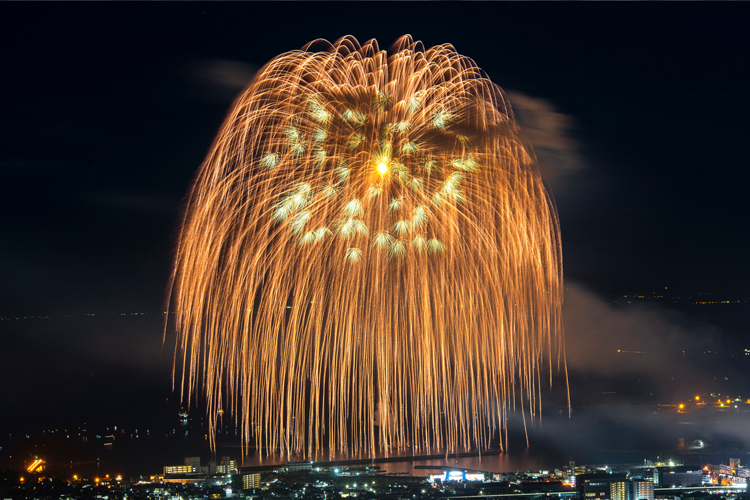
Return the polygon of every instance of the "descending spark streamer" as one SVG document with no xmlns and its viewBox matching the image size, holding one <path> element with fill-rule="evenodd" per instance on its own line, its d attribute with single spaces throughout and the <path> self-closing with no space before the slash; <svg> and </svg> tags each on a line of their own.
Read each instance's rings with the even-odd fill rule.
<svg viewBox="0 0 750 500">
<path fill-rule="evenodd" d="M 246 444 L 310 457 L 322 449 L 367 454 L 409 447 L 415 452 L 487 446 L 505 428 L 509 413 L 520 402 L 522 415 L 538 416 L 543 373 L 565 365 L 561 329 L 562 271 L 559 229 L 555 207 L 536 170 L 533 155 L 518 139 L 516 123 L 502 91 L 482 74 L 473 62 L 446 45 L 426 49 L 406 35 L 387 53 L 373 40 L 361 46 L 350 36 L 331 44 L 322 40 L 270 60 L 236 101 L 197 176 L 189 196 L 176 255 L 171 294 L 182 361 L 182 388 L 188 394 L 205 391 L 212 439 L 220 410 L 227 407 L 237 418 Z"/>
</svg>

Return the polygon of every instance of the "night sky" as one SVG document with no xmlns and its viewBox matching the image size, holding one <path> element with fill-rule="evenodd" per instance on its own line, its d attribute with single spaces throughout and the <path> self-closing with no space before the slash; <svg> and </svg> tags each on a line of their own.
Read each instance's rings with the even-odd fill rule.
<svg viewBox="0 0 750 500">
<path fill-rule="evenodd" d="M 344 3 L 220 4 L 195 2 L 152 4 L 1 4 L 0 17 L 2 110 L 0 114 L 0 211 L 3 215 L 0 245 L 0 317 L 58 316 L 47 323 L 16 319 L 0 322 L 0 396 L 3 407 L 25 408 L 0 419 L 0 428 L 16 429 L 24 424 L 46 425 L 76 405 L 92 415 L 112 416 L 101 405 L 140 415 L 167 398 L 178 398 L 170 386 L 171 335 L 162 351 L 161 317 L 182 200 L 233 99 L 267 60 L 319 37 L 332 41 L 349 33 L 363 42 L 375 37 L 383 49 L 407 32 L 427 46 L 448 43 L 473 60 L 508 94 L 538 153 L 544 175 L 559 208 L 566 282 L 603 301 L 627 292 L 673 289 L 741 298 L 750 296 L 748 146 L 750 107 L 748 4 L 668 3 L 653 4 L 423 3 Z M 64 323 L 59 316 L 126 313 L 128 317 Z M 101 399 L 73 394 L 72 387 L 97 393 Z M 128 394 L 129 404 L 111 395 L 116 382 L 118 397 Z M 149 313 L 146 319 L 129 315 L 135 312 Z"/>
</svg>

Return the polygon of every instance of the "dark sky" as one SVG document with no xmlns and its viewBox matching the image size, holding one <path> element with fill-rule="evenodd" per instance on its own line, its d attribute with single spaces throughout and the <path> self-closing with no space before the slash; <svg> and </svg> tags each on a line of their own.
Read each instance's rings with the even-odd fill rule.
<svg viewBox="0 0 750 500">
<path fill-rule="evenodd" d="M 163 298 L 179 204 L 232 99 L 254 70 L 276 54 L 298 48 L 313 38 L 334 39 L 349 33 L 363 40 L 376 37 L 384 48 L 405 32 L 430 45 L 448 42 L 476 61 L 500 87 L 543 99 L 572 123 L 566 134 L 576 142 L 579 163 L 550 181 L 561 215 L 566 277 L 606 292 L 662 286 L 746 294 L 750 268 L 748 262 L 747 139 L 749 108 L 745 5 L 681 4 L 638 5 L 433 3 L 413 5 L 386 3 L 363 5 L 325 4 L 7 4 L 2 6 L 3 61 L 0 172 L 4 192 L 0 204 L 4 218 L 0 265 L 2 312 L 41 313 L 111 300 L 117 307 L 156 310 Z"/>
<path fill-rule="evenodd" d="M 540 157 L 560 211 L 566 280 L 606 294 L 663 287 L 745 296 L 750 295 L 748 145 L 750 108 L 747 22 L 750 6 L 742 3 L 577 4 L 519 3 L 279 3 L 193 3 L 1 3 L 0 26 L 2 109 L 0 116 L 0 211 L 3 215 L 0 245 L 0 316 L 146 311 L 157 315 L 162 306 L 182 199 L 234 96 L 268 59 L 318 38 L 333 40 L 348 33 L 363 41 L 376 37 L 383 49 L 407 32 L 428 46 L 451 42 L 459 52 L 470 57 L 519 103 L 519 116 L 538 109 L 542 132 L 555 136 L 540 146 Z M 169 370 L 169 354 L 160 358 L 161 335 L 157 322 L 126 339 L 127 326 L 117 325 L 84 334 L 73 328 L 61 332 L 2 326 L 6 370 L 13 375 L 36 356 L 80 366 L 80 378 L 88 373 L 92 358 L 114 350 L 130 359 L 121 365 L 148 381 L 150 360 L 160 360 L 158 384 Z M 19 392 L 5 390 L 5 397 L 23 398 Z"/>
</svg>

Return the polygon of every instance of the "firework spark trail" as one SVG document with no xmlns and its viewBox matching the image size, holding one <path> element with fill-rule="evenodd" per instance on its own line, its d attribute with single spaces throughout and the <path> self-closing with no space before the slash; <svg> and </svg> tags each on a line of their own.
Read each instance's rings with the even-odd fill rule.
<svg viewBox="0 0 750 500">
<path fill-rule="evenodd" d="M 518 401 L 533 420 L 540 409 L 539 395 L 545 354 L 551 378 L 554 363 L 564 370 L 561 317 L 562 265 L 557 212 L 536 169 L 533 155 L 519 139 L 511 110 L 501 90 L 484 76 L 473 61 L 456 53 L 450 44 L 426 49 L 406 35 L 387 53 L 373 40 L 361 46 L 351 37 L 310 44 L 305 50 L 286 53 L 268 63 L 235 102 L 192 186 L 176 254 L 171 296 L 182 361 L 182 390 L 188 402 L 196 391 L 206 393 L 212 445 L 219 411 L 226 408 L 240 418 L 243 441 L 287 454 L 314 455 L 323 450 L 370 454 L 410 447 L 415 452 L 488 446 L 497 433 L 507 432 L 507 417 Z"/>
</svg>

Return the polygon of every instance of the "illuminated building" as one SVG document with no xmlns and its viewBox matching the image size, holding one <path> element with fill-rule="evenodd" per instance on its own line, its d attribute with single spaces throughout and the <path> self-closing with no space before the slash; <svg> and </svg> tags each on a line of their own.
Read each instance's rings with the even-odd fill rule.
<svg viewBox="0 0 750 500">
<path fill-rule="evenodd" d="M 603 499 L 610 500 L 629 500 L 629 489 L 627 486 L 627 478 L 625 474 L 582 474 L 576 476 L 576 489 L 578 493 L 578 497 L 583 500 L 599 500 Z M 613 491 L 616 496 L 613 497 Z"/>
<path fill-rule="evenodd" d="M 631 481 L 631 489 L 630 500 L 654 500 L 654 487 L 653 482 L 648 480 L 642 479 L 637 479 Z"/>
<path fill-rule="evenodd" d="M 229 474 L 237 472 L 236 462 L 228 456 L 223 456 L 220 462 L 217 463 L 215 460 L 209 461 L 209 474 L 213 475 L 216 474 Z"/>
<path fill-rule="evenodd" d="M 192 465 L 178 465 L 174 466 L 164 466 L 164 474 L 196 474 L 201 473 L 200 466 L 196 467 Z"/>
<path fill-rule="evenodd" d="M 708 464 L 704 467 L 704 473 L 712 477 L 718 482 L 722 480 L 736 481 L 736 480 L 741 479 L 745 480 L 750 479 L 750 468 L 742 466 L 739 459 L 729 458 L 730 463 L 714 465 Z"/>
<path fill-rule="evenodd" d="M 688 470 L 684 467 L 675 467 L 668 469 L 659 469 L 658 474 L 659 478 L 658 486 L 663 488 L 699 486 L 703 484 L 703 472 L 699 469 L 694 471 Z"/>
<path fill-rule="evenodd" d="M 444 474 L 434 475 L 430 475 L 429 479 L 431 483 L 435 483 L 438 480 L 442 482 L 457 481 L 457 482 L 472 481 L 476 481 L 483 482 L 485 479 L 485 474 L 480 472 L 468 472 L 465 470 L 457 470 L 445 470 Z"/>
<path fill-rule="evenodd" d="M 312 462 L 308 462 L 302 461 L 304 462 L 289 462 L 285 464 L 283 468 L 288 472 L 304 470 L 310 471 L 312 468 Z"/>
<path fill-rule="evenodd" d="M 200 462 L 200 457 L 185 457 L 183 465 L 164 466 L 164 476 L 181 476 L 186 477 L 191 476 L 195 477 L 206 472 L 202 470 Z"/>
<path fill-rule="evenodd" d="M 200 457 L 185 457 L 184 465 L 164 466 L 164 475 L 198 475 L 231 474 L 237 472 L 237 465 L 235 460 L 233 460 L 228 456 L 224 456 L 218 464 L 215 460 L 211 460 L 207 466 L 201 466 L 201 462 Z"/>
<path fill-rule="evenodd" d="M 572 485 L 576 485 L 576 476 L 585 474 L 589 471 L 586 465 L 576 465 L 575 461 L 569 461 L 568 466 L 564 468 L 567 476 Z"/>
<path fill-rule="evenodd" d="M 630 500 L 630 483 L 626 479 L 615 481 L 610 483 L 610 500 Z"/>
<path fill-rule="evenodd" d="M 251 489 L 260 488 L 260 477 L 261 477 L 260 473 L 255 473 L 251 474 L 247 474 L 243 475 L 243 489 Z"/>
</svg>

